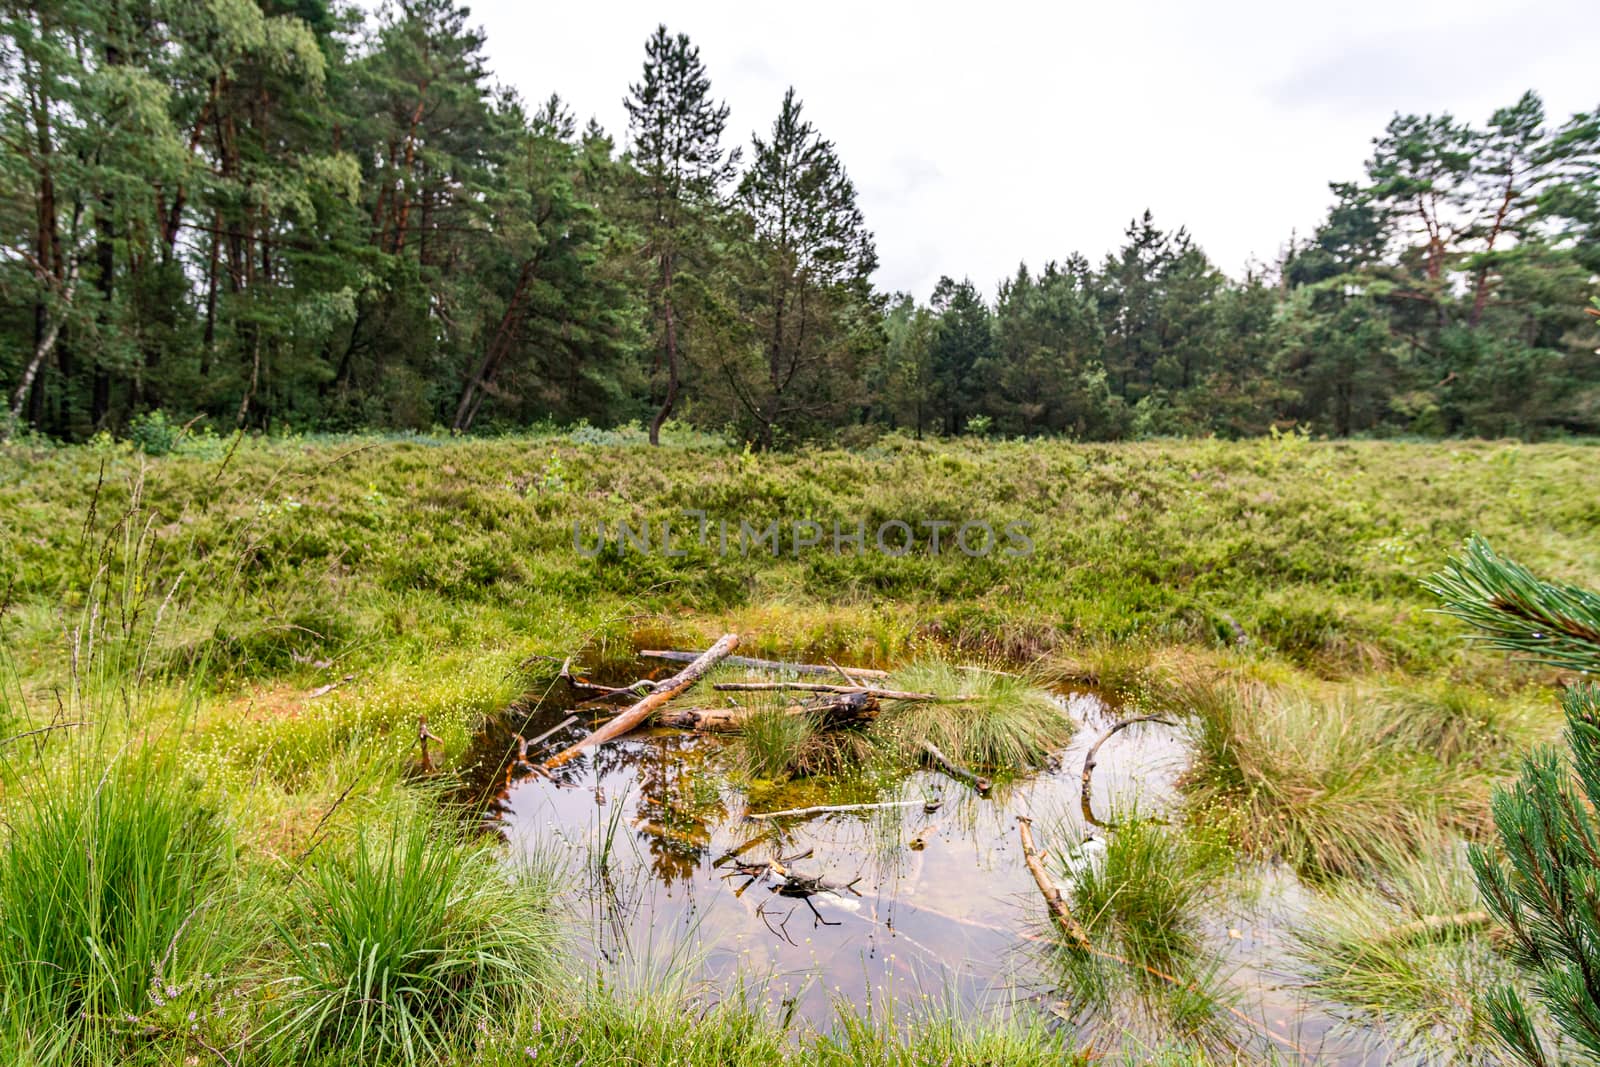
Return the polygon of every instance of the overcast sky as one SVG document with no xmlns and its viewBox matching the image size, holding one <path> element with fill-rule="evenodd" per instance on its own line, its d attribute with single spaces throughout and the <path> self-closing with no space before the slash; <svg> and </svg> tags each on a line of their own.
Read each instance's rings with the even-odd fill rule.
<svg viewBox="0 0 1600 1067">
<path fill-rule="evenodd" d="M 1355 0 L 1312 7 L 1275 0 L 1227 0 L 1223 2 L 961 3 L 813 0 L 809 3 L 695 2 L 532 3 L 528 0 L 476 0 L 471 19 L 485 27 L 493 74 L 534 103 L 558 91 L 583 122 L 592 115 L 623 142 L 627 125 L 621 99 L 641 71 L 644 40 L 660 21 L 699 45 L 716 95 L 731 105 L 730 133 L 740 143 L 770 127 L 786 87 L 793 84 L 819 132 L 836 143 L 878 242 L 878 286 L 926 299 L 940 275 L 967 276 L 988 292 L 1022 260 L 1036 266 L 1079 250 L 1095 261 L 1117 247 L 1128 220 L 1149 206 L 1160 225 L 1186 225 L 1220 267 L 1238 276 L 1251 260 L 1272 261 L 1293 229 L 1309 233 L 1329 205 L 1328 181 L 1358 178 L 1371 141 L 1394 112 L 1448 111 L 1479 123 L 1530 87 L 1540 92 L 1553 119 L 1600 105 L 1600 13 L 1593 0 L 1481 3 L 1476 0 Z"/>
</svg>

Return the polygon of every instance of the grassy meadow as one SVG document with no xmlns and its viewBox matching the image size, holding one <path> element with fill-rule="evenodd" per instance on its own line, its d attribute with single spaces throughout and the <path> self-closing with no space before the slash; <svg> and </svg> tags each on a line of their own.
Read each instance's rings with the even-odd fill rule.
<svg viewBox="0 0 1600 1067">
<path fill-rule="evenodd" d="M 1095 937 L 1144 965 L 1176 970 L 1195 942 L 1195 913 L 1240 864 L 1283 862 L 1328 902 L 1327 922 L 1300 932 L 1308 983 L 1358 1016 L 1463 1062 L 1495 1058 L 1474 997 L 1485 976 L 1511 974 L 1489 928 L 1464 923 L 1436 937 L 1384 939 L 1409 921 L 1478 908 L 1458 843 L 1485 838 L 1491 787 L 1559 729 L 1558 674 L 1473 648 L 1418 585 L 1474 532 L 1547 579 L 1600 587 L 1600 448 L 1583 444 L 1324 442 L 1302 436 L 1119 444 L 884 440 L 865 450 L 754 454 L 686 433 L 650 450 L 634 434 L 588 430 L 508 438 L 195 438 L 158 457 L 109 441 L 67 448 L 21 442 L 0 450 L 0 795 L 0 1045 L 7 1063 L 487 1063 L 899 1064 L 1075 1062 L 1092 1054 L 1046 1020 L 934 1017 L 908 1035 L 847 1014 L 828 1033 L 795 1036 L 733 995 L 715 998 L 665 977 L 642 988 L 574 967 L 562 946 L 564 872 L 555 859 L 508 868 L 493 842 L 468 833 L 442 801 L 451 772 L 488 716 L 551 689 L 568 655 L 588 669 L 629 668 L 635 647 L 696 647 L 736 630 L 743 654 L 889 668 L 933 689 L 957 662 L 1098 690 L 1129 709 L 1181 718 L 1193 739 L 1182 820 L 1130 833 L 1080 892 Z M 888 725 L 987 766 L 1032 759 L 1049 712 L 993 682 L 981 724 L 907 710 Z M 919 523 L 1025 529 L 1032 553 L 924 551 Z M 769 776 L 810 731 L 774 720 L 747 742 L 749 764 Z M 876 550 L 872 531 L 896 520 L 918 527 L 919 548 L 900 557 Z M 1228 1061 L 1226 1052 L 1175 1038 L 1147 1058 L 1173 1064 Z M 672 554 L 616 542 L 617 523 L 673 531 Z M 738 527 L 777 520 L 780 552 L 739 550 Z M 421 773 L 418 720 L 439 740 L 441 775 Z M 833 530 L 866 528 L 863 551 L 834 552 Z M 1077 960 L 1065 981 L 1093 986 L 1109 977 Z M 822 543 L 794 548 L 794 523 L 818 523 Z M 1153 871 L 1183 872 L 1182 885 L 1153 886 Z"/>
</svg>

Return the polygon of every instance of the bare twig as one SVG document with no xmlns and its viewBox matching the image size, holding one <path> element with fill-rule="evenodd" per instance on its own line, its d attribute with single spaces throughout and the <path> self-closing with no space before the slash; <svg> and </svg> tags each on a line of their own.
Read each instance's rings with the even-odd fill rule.
<svg viewBox="0 0 1600 1067">
<path fill-rule="evenodd" d="M 767 820 L 788 817 L 826 813 L 922 806 L 924 802 L 920 800 L 902 800 L 885 802 L 814 806 L 764 813 L 746 813 L 745 818 L 752 820 Z"/>
<path fill-rule="evenodd" d="M 1086 754 L 1081 775 L 1081 808 L 1085 821 L 1094 826 L 1107 827 L 1111 825 L 1100 820 L 1094 815 L 1091 801 L 1093 772 L 1097 764 L 1097 754 L 1102 745 L 1115 734 L 1137 723 L 1154 722 L 1169 726 L 1178 725 L 1172 721 L 1158 715 L 1140 715 L 1119 721 L 1109 728 L 1095 741 Z"/>
<path fill-rule="evenodd" d="M 993 784 L 991 780 L 953 762 L 947 757 L 930 741 L 924 739 L 919 746 L 926 753 L 948 774 L 952 777 L 970 784 L 981 794 L 988 792 Z"/>
<path fill-rule="evenodd" d="M 946 697 L 936 694 L 885 689 L 859 685 L 838 685 L 819 683 L 789 682 L 727 682 L 714 684 L 713 688 L 718 691 L 797 691 L 842 694 L 862 694 L 881 700 L 892 700 L 914 702 L 963 703 L 979 699 L 971 696 Z"/>
<path fill-rule="evenodd" d="M 529 740 L 523 740 L 519 735 L 519 760 L 526 761 L 529 749 L 578 721 L 578 716 L 570 715 L 560 723 L 537 736 Z"/>
<path fill-rule="evenodd" d="M 594 731 L 567 749 L 545 760 L 542 765 L 547 771 L 572 759 L 584 749 L 619 737 L 643 723 L 653 713 L 673 697 L 693 686 L 713 667 L 727 656 L 738 645 L 738 635 L 730 633 L 723 636 L 708 650 L 682 671 L 661 683 L 649 694 L 605 725 Z"/>
<path fill-rule="evenodd" d="M 813 675 L 830 675 L 838 669 L 830 660 L 827 666 L 814 664 L 798 663 L 737 656 L 730 656 L 723 661 L 729 666 Z M 698 653 L 672 650 L 643 650 L 638 653 L 640 657 L 666 660 L 676 662 L 691 662 Z M 887 671 L 863 668 L 850 668 L 850 673 L 859 678 L 883 679 L 888 677 Z"/>
<path fill-rule="evenodd" d="M 0 747 L 16 741 L 54 731 L 71 728 L 89 726 L 93 723 L 86 721 L 74 721 L 58 723 L 9 736 L 0 740 Z"/>
</svg>

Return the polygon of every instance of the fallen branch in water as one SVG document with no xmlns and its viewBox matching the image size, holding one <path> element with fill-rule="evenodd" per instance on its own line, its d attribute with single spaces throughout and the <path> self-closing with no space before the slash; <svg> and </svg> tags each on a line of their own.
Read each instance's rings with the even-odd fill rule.
<svg viewBox="0 0 1600 1067">
<path fill-rule="evenodd" d="M 834 673 L 835 666 L 788 662 L 737 656 L 729 656 L 724 661 L 727 666 L 787 672 L 799 674 L 826 675 Z M 676 662 L 692 662 L 698 653 L 669 650 L 643 650 L 638 653 L 640 657 L 666 660 Z M 858 677 L 881 679 L 889 677 L 887 671 L 862 668 L 849 668 L 849 674 Z"/>
<path fill-rule="evenodd" d="M 1044 854 L 1036 850 L 1031 831 L 1031 819 L 1020 814 L 1017 818 L 1025 862 L 1044 898 L 1049 911 L 1069 940 L 1069 947 L 1095 957 L 1127 967 L 1140 970 L 1164 982 L 1206 998 L 1212 999 L 1196 984 L 1142 963 L 1137 963 L 1119 955 L 1094 946 L 1085 929 L 1072 914 L 1061 892 L 1043 866 Z M 1218 1006 L 1262 1036 L 1280 1043 L 1302 1055 L 1306 1052 L 1287 1036 L 1278 1033 L 1229 1004 L 1218 1002 Z"/>
<path fill-rule="evenodd" d="M 992 786 L 991 780 L 953 762 L 944 755 L 931 741 L 922 740 L 919 747 L 931 757 L 949 776 L 970 784 L 981 794 L 987 793 Z"/>
<path fill-rule="evenodd" d="M 745 728 L 752 718 L 771 712 L 737 705 L 724 707 L 696 707 L 665 710 L 655 719 L 662 726 L 705 732 L 736 732 Z M 876 699 L 860 694 L 850 694 L 831 701 L 792 704 L 775 710 L 780 714 L 794 716 L 813 715 L 822 728 L 835 728 L 867 721 L 875 717 L 879 711 Z"/>
<path fill-rule="evenodd" d="M 532 739 L 525 739 L 517 735 L 518 749 L 517 762 L 527 762 L 529 749 L 578 721 L 578 715 L 569 715 L 566 719 Z"/>
<path fill-rule="evenodd" d="M 558 678 L 564 681 L 575 694 L 583 695 L 586 702 L 598 702 L 614 699 L 620 696 L 628 696 L 637 699 L 653 691 L 658 683 L 648 679 L 638 679 L 626 686 L 614 687 L 599 685 L 576 677 L 571 671 L 571 656 L 563 661 Z"/>
<path fill-rule="evenodd" d="M 1102 745 L 1115 734 L 1137 723 L 1152 722 L 1170 726 L 1177 726 L 1173 721 L 1157 715 L 1142 715 L 1128 718 L 1117 722 L 1107 730 L 1095 741 L 1086 754 L 1081 775 L 1081 809 L 1085 821 L 1091 825 L 1104 828 L 1112 828 L 1113 824 L 1103 822 L 1094 815 L 1092 807 L 1092 776 L 1097 763 L 1097 754 Z"/>
<path fill-rule="evenodd" d="M 868 686 L 794 682 L 728 682 L 714 684 L 713 688 L 718 691 L 796 691 L 839 694 L 861 694 L 880 700 L 951 703 L 971 702 L 979 698 L 970 696 L 946 697 L 935 694 L 885 689 Z"/>
<path fill-rule="evenodd" d="M 1084 927 L 1072 914 L 1062 894 L 1043 866 L 1043 856 L 1035 847 L 1031 829 L 1031 818 L 1019 815 L 1017 819 L 1025 863 L 1033 877 L 1052 916 L 1076 947 L 1093 952 L 1093 946 Z"/>
<path fill-rule="evenodd" d="M 833 805 L 823 805 L 764 813 L 746 813 L 745 818 L 751 820 L 769 820 L 785 817 L 840 812 L 880 809 L 889 809 L 916 806 L 926 806 L 925 802 L 920 800 L 902 800 L 882 802 Z"/>
<path fill-rule="evenodd" d="M 605 725 L 597 729 L 567 749 L 545 760 L 541 766 L 547 771 L 572 759 L 584 749 L 622 736 L 647 720 L 655 711 L 674 697 L 691 687 L 731 652 L 738 645 L 738 635 L 730 633 L 723 636 L 710 648 L 677 674 L 656 684 L 654 690 Z"/>
</svg>

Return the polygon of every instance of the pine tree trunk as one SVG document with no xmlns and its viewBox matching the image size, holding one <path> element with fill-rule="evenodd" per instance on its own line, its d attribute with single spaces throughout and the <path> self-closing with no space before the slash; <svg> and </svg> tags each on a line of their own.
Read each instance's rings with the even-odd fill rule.
<svg viewBox="0 0 1600 1067">
<path fill-rule="evenodd" d="M 674 305 L 671 292 L 673 265 L 670 256 L 662 256 L 665 341 L 668 360 L 668 383 L 662 405 L 653 419 L 649 431 L 649 443 L 653 446 L 660 446 L 660 429 L 672 413 L 679 391 L 680 368 Z"/>
</svg>

